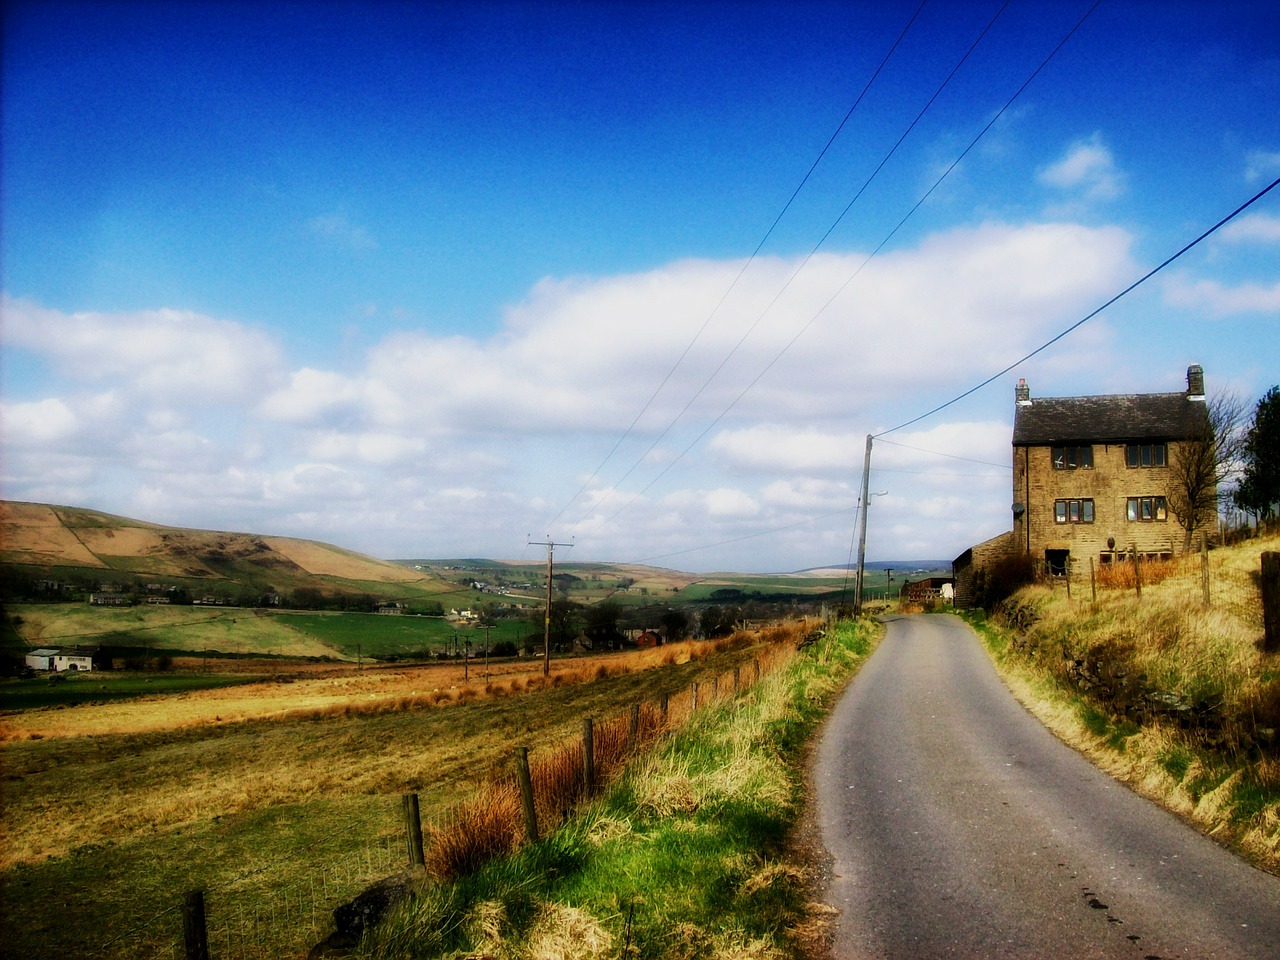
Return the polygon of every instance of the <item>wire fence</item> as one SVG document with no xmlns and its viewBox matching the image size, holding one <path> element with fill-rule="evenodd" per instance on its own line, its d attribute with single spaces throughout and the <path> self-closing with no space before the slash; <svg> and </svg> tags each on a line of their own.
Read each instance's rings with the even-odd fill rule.
<svg viewBox="0 0 1280 960">
<path fill-rule="evenodd" d="M 285 957 L 304 957 L 335 931 L 335 913 L 377 882 L 405 872 L 417 861 L 403 797 L 383 797 L 367 817 L 344 824 L 307 844 L 305 857 L 268 857 L 200 891 L 199 932 L 195 934 L 183 890 L 171 891 L 172 902 L 158 905 L 157 912 L 104 941 L 85 955 L 103 960 L 187 960 L 274 960 Z M 687 724 L 697 713 L 741 695 L 788 660 L 802 638 L 815 636 L 811 621 L 798 627 L 764 630 L 765 645 L 750 649 L 752 656 L 653 702 L 637 702 L 629 711 L 598 723 L 593 746 L 590 733 L 539 749 L 534 776 L 539 814 L 549 820 L 544 829 L 552 830 L 595 788 L 620 773 L 627 762 L 660 738 Z M 495 782 L 458 781 L 444 787 L 469 788 L 474 799 L 434 811 L 419 826 L 429 845 L 441 842 L 466 819 L 467 808 Z M 566 792 L 563 771 L 593 770 L 596 779 Z M 523 843 L 525 827 L 519 819 L 500 827 Z"/>
</svg>

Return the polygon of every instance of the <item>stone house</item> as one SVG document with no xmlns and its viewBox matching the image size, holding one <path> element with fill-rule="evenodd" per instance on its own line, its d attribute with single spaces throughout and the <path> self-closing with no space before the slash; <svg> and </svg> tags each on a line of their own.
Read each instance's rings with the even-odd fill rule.
<svg viewBox="0 0 1280 960">
<path fill-rule="evenodd" d="M 1143 557 L 1169 557 L 1181 550 L 1187 533 L 1167 506 L 1173 463 L 1180 445 L 1203 433 L 1207 416 L 1203 369 L 1196 364 L 1188 368 L 1185 392 L 1034 399 L 1024 379 L 1016 386 L 1013 436 L 1012 531 L 962 553 L 952 565 L 957 579 L 957 607 L 971 596 L 972 579 L 982 561 L 1014 553 L 1025 554 L 1050 574 L 1062 575 L 1093 562 L 1104 565 L 1131 558 L 1135 551 Z M 1195 534 L 1211 532 L 1214 518 L 1210 518 Z"/>
</svg>

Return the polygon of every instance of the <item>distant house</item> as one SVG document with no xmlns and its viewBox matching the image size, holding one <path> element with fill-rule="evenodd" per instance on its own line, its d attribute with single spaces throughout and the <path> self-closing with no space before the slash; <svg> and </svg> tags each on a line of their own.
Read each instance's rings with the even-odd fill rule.
<svg viewBox="0 0 1280 960">
<path fill-rule="evenodd" d="M 33 670 L 48 671 L 54 670 L 54 657 L 58 654 L 58 650 L 54 649 L 41 648 L 28 652 L 25 656 L 25 665 Z"/>
<path fill-rule="evenodd" d="M 93 658 L 91 653 L 73 652 L 59 653 L 54 657 L 54 669 L 58 672 L 87 672 L 93 670 Z"/>
<path fill-rule="evenodd" d="M 93 652 L 76 648 L 64 651 L 50 648 L 41 648 L 25 654 L 25 664 L 35 670 L 59 672 L 88 672 L 94 669 Z"/>
<path fill-rule="evenodd" d="M 1203 368 L 1194 364 L 1187 369 L 1187 390 L 1176 393 L 1113 395 L 1034 399 L 1024 379 L 1016 386 L 1013 437 L 1012 531 L 970 548 L 953 561 L 958 606 L 968 606 L 979 571 L 1002 556 L 1024 554 L 1048 575 L 1065 576 L 1091 560 L 1103 566 L 1133 557 L 1169 557 L 1181 550 L 1187 534 L 1167 505 L 1173 466 L 1181 446 L 1206 433 L 1207 415 Z M 1191 534 L 1211 532 L 1213 518 Z"/>
<path fill-rule="evenodd" d="M 635 636 L 635 643 L 640 647 L 654 647 L 662 644 L 662 640 L 660 634 L 652 630 L 646 630 Z"/>
<path fill-rule="evenodd" d="M 111 591 L 99 591 L 90 593 L 88 601 L 90 605 L 101 606 L 126 606 L 130 604 L 130 599 L 128 595 L 122 593 Z"/>
</svg>

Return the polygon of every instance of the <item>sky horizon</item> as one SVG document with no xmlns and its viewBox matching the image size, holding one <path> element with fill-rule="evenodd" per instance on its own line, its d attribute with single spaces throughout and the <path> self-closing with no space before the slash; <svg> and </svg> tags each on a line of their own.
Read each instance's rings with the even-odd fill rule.
<svg viewBox="0 0 1280 960">
<path fill-rule="evenodd" d="M 49 1 L 5 5 L 0 133 L 0 493 L 7 499 L 76 505 L 165 524 L 319 539 L 378 557 L 537 559 L 541 541 L 574 542 L 564 559 L 645 563 L 691 571 L 782 572 L 849 562 L 866 436 L 888 432 L 873 443 L 867 558 L 946 558 L 1011 527 L 1010 446 L 1015 382 L 1026 377 L 1034 397 L 1183 391 L 1189 364 L 1203 365 L 1209 392 L 1231 390 L 1252 406 L 1280 377 L 1280 190 L 1273 191 L 1172 265 L 1046 350 L 932 416 L 894 430 L 994 376 L 1089 314 L 1280 177 L 1280 10 L 1272 3 L 1009 2 L 967 3 L 171 3 Z"/>
</svg>

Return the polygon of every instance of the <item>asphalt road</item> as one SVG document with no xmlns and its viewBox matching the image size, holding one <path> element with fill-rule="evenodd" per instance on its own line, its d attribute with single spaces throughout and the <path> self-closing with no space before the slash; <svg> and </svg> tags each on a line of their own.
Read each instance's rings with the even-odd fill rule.
<svg viewBox="0 0 1280 960">
<path fill-rule="evenodd" d="M 969 627 L 957 618 L 937 615 L 894 618 L 882 643 L 840 700 L 820 743 L 814 769 L 822 840 L 833 861 L 826 902 L 840 911 L 832 953 L 839 959 L 890 958 L 897 960 L 1016 958 L 1122 958 L 1126 959 L 1280 958 L 1280 879 L 1257 870 L 1107 776 L 1057 740 L 1008 694 Z"/>
</svg>

